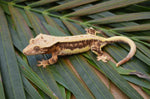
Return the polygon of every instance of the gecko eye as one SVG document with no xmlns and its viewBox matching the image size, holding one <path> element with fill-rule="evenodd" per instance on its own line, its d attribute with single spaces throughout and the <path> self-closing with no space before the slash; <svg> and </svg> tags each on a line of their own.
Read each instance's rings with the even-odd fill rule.
<svg viewBox="0 0 150 99">
<path fill-rule="evenodd" d="M 40 47 L 39 46 L 35 46 L 33 49 L 36 51 L 39 51 L 40 49 Z"/>
<path fill-rule="evenodd" d="M 32 37 L 29 42 L 30 44 L 33 43 L 34 43 L 34 39 Z"/>
</svg>

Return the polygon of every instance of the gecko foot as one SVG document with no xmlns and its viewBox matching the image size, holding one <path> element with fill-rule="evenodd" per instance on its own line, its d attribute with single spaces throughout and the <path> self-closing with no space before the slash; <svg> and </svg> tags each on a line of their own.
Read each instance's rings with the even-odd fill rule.
<svg viewBox="0 0 150 99">
<path fill-rule="evenodd" d="M 101 61 L 106 62 L 107 62 L 108 58 L 106 55 L 100 55 L 102 56 L 97 56 L 97 61 L 103 60 Z"/>
<path fill-rule="evenodd" d="M 97 35 L 95 34 L 100 33 L 102 32 L 98 31 L 97 31 L 92 27 L 88 28 L 85 29 L 85 30 L 87 34 Z"/>
<path fill-rule="evenodd" d="M 44 60 L 44 58 L 42 61 L 38 61 L 37 67 L 38 65 L 38 67 L 43 66 L 43 68 L 46 68 L 47 64 L 48 66 L 49 64 L 48 60 Z"/>
</svg>

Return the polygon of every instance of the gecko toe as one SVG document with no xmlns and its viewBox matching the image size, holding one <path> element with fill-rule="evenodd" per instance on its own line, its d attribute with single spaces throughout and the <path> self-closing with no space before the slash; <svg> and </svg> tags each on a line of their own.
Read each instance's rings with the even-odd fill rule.
<svg viewBox="0 0 150 99">
<path fill-rule="evenodd" d="M 43 61 L 38 61 L 37 67 L 38 65 L 38 67 L 43 66 L 43 68 L 47 68 L 45 67 L 50 64 L 48 62 L 47 60 L 41 60 Z"/>
<path fill-rule="evenodd" d="M 99 56 L 97 56 L 97 61 L 103 60 L 101 61 L 106 62 L 107 62 L 108 58 L 107 60 L 107 56 L 103 55 Z"/>
</svg>

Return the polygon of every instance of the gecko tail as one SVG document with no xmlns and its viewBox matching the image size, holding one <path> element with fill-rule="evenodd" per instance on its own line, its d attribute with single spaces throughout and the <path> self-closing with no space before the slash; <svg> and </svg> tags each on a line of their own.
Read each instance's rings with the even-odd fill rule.
<svg viewBox="0 0 150 99">
<path fill-rule="evenodd" d="M 120 36 L 116 36 L 108 38 L 105 40 L 111 43 L 112 42 L 122 42 L 127 43 L 130 47 L 130 51 L 127 56 L 116 64 L 117 67 L 123 64 L 131 59 L 134 55 L 136 51 L 136 46 L 134 42 L 130 39 L 126 37 Z"/>
</svg>

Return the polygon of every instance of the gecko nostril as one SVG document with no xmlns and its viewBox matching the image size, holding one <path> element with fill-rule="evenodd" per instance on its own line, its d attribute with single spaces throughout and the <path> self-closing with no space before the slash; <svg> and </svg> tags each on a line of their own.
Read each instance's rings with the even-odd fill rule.
<svg viewBox="0 0 150 99">
<path fill-rule="evenodd" d="M 23 51 L 23 54 L 26 55 L 26 53 L 27 52 Z"/>
<path fill-rule="evenodd" d="M 28 55 L 28 51 L 25 49 L 24 48 L 23 53 L 24 55 Z"/>
<path fill-rule="evenodd" d="M 25 53 L 25 49 L 21 52 L 23 52 L 24 55 Z"/>
</svg>

